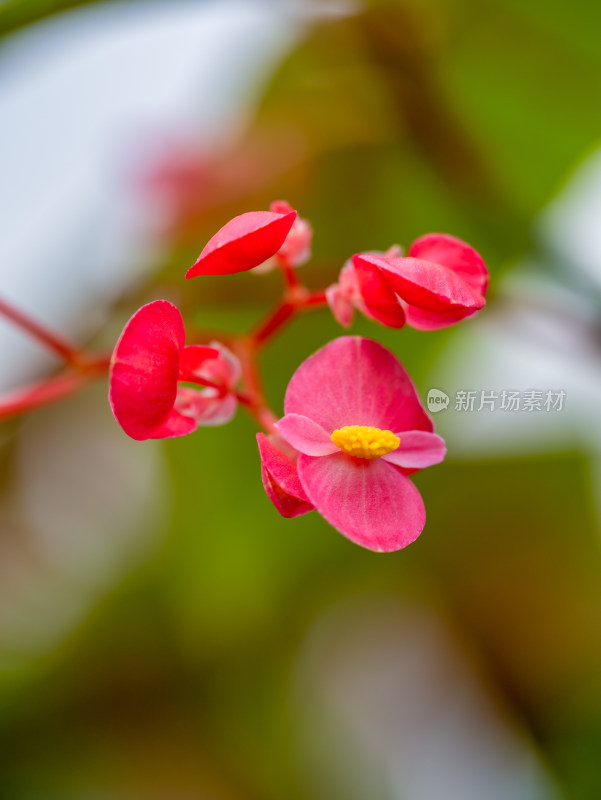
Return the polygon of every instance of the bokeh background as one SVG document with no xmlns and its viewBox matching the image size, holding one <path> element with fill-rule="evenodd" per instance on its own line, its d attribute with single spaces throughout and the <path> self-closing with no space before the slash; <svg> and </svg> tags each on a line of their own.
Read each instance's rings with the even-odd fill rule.
<svg viewBox="0 0 601 800">
<path fill-rule="evenodd" d="M 445 231 L 468 240 L 483 254 L 492 272 L 490 303 L 478 318 L 442 332 L 389 331 L 358 318 L 352 332 L 380 339 L 406 363 L 424 399 L 432 386 L 445 391 L 555 390 L 567 393 L 562 412 L 456 412 L 453 402 L 434 420 L 450 446 L 446 462 L 415 477 L 429 513 L 425 533 L 405 551 L 381 556 L 353 546 L 314 513 L 291 521 L 280 518 L 262 492 L 253 423 L 240 412 L 231 424 L 167 442 L 132 443 L 116 426 L 108 407 L 104 380 L 62 403 L 2 424 L 0 437 L 0 797 L 12 800 L 595 800 L 601 797 L 601 460 L 601 160 L 600 143 L 601 5 L 588 0 L 385 0 L 369 2 L 100 2 L 5 0 L 0 5 L 0 295 L 98 353 L 111 349 L 126 319 L 143 303 L 161 296 L 176 302 L 195 325 L 243 331 L 266 313 L 279 294 L 279 276 L 246 274 L 184 282 L 184 272 L 216 229 L 234 215 L 285 198 L 314 225 L 314 258 L 302 273 L 311 288 L 329 285 L 352 252 L 404 244 L 429 231 Z M 263 356 L 267 393 L 278 412 L 289 377 L 303 358 L 341 332 L 326 309 L 295 321 Z M 0 325 L 0 389 L 7 391 L 57 368 L 54 360 L 5 322 Z"/>
</svg>

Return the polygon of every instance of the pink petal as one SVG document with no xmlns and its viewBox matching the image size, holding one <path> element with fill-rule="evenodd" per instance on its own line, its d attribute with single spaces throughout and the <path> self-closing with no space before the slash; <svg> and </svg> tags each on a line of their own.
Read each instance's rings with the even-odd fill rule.
<svg viewBox="0 0 601 800">
<path fill-rule="evenodd" d="M 383 456 L 383 460 L 401 467 L 415 469 L 421 469 L 442 462 L 446 453 L 446 447 L 443 439 L 435 433 L 417 430 L 396 432 L 396 435 L 400 437 L 400 444 L 397 449 Z"/>
<path fill-rule="evenodd" d="M 407 303 L 429 311 L 446 311 L 463 308 L 467 316 L 485 305 L 484 297 L 450 269 L 436 263 L 410 257 L 390 258 L 362 254 L 356 257 L 357 260 L 364 261 L 380 268 L 393 290 Z"/>
<path fill-rule="evenodd" d="M 233 388 L 240 379 L 242 374 L 242 370 L 240 360 L 224 345 L 216 341 L 212 341 L 209 346 L 218 350 L 218 357 L 214 360 L 208 360 L 204 362 L 198 374 L 217 383 L 222 383 L 228 387 Z"/>
<path fill-rule="evenodd" d="M 489 273 L 485 263 L 479 253 L 465 242 L 458 238 L 447 234 L 431 233 L 423 236 L 413 242 L 408 252 L 408 256 L 440 264 L 450 269 L 458 275 L 477 292 L 484 295 L 488 287 Z"/>
<path fill-rule="evenodd" d="M 167 422 L 173 408 L 176 396 L 179 371 L 179 355 L 184 343 L 184 328 L 181 314 L 175 306 L 164 300 L 157 300 L 139 309 L 128 322 L 117 343 L 111 359 L 109 401 L 117 421 L 128 435 L 137 440 L 154 438 L 158 429 Z"/>
<path fill-rule="evenodd" d="M 234 416 L 238 407 L 238 402 L 236 397 L 232 394 L 225 395 L 227 396 L 212 400 L 205 398 L 205 406 L 201 413 L 196 418 L 200 426 L 216 426 L 228 423 Z"/>
<path fill-rule="evenodd" d="M 318 458 L 300 454 L 298 461 L 298 472 L 300 480 L 309 498 L 323 517 L 345 536 L 361 546 L 377 551 L 388 552 L 403 548 L 415 540 L 421 532 L 425 523 L 425 511 L 422 499 L 417 489 L 397 467 L 380 459 L 369 460 L 353 458 L 342 453 Z"/>
<path fill-rule="evenodd" d="M 296 218 L 296 210 L 283 215 L 272 212 L 260 212 L 247 212 L 232 219 L 215 234 L 207 244 L 194 264 L 186 274 L 186 278 L 202 275 L 223 275 L 245 271 L 257 266 L 275 254 L 283 244 Z"/>
<path fill-rule="evenodd" d="M 346 295 L 338 284 L 334 284 L 326 289 L 326 298 L 329 306 L 335 318 L 343 327 L 347 328 L 352 324 L 354 313 L 354 307 Z"/>
<path fill-rule="evenodd" d="M 319 424 L 329 435 L 333 430 L 348 425 L 369 425 L 393 431 L 412 430 L 432 430 L 432 424 L 420 401 L 408 374 L 396 357 L 379 343 L 357 336 L 345 336 L 333 340 L 303 362 L 293 375 L 287 389 L 284 406 L 286 414 L 300 414 Z"/>
<path fill-rule="evenodd" d="M 352 260 L 357 278 L 359 290 L 367 314 L 380 323 L 385 326 L 398 329 L 403 327 L 405 323 L 405 314 L 397 296 L 387 282 L 378 268 L 355 256 Z"/>
<path fill-rule="evenodd" d="M 288 518 L 295 517 L 313 510 L 313 505 L 309 502 L 305 492 L 299 480 L 295 463 L 280 451 L 270 439 L 262 433 L 257 433 L 257 439 L 261 460 L 262 481 L 267 495 L 281 515 Z"/>
<path fill-rule="evenodd" d="M 200 391 L 189 387 L 179 386 L 175 406 L 177 411 L 194 420 L 196 426 L 213 426 L 225 424 L 231 420 L 237 409 L 237 400 L 235 395 L 228 393 L 224 395 L 215 389 L 207 388 Z"/>
<path fill-rule="evenodd" d="M 340 449 L 334 444 L 326 431 L 319 425 L 310 419 L 300 414 L 288 414 L 276 423 L 276 428 L 280 433 L 297 451 L 313 456 L 322 456 L 336 452 Z"/>
<path fill-rule="evenodd" d="M 283 244 L 278 251 L 278 256 L 292 267 L 299 267 L 308 261 L 311 256 L 311 243 L 313 232 L 311 227 L 308 221 L 299 216 L 297 216 Z M 270 211 L 281 214 L 287 214 L 293 211 L 292 207 L 285 201 L 276 201 L 270 204 Z"/>
<path fill-rule="evenodd" d="M 279 214 L 284 215 L 293 212 L 294 210 L 288 202 L 284 200 L 273 201 L 270 205 L 270 211 Z"/>
</svg>

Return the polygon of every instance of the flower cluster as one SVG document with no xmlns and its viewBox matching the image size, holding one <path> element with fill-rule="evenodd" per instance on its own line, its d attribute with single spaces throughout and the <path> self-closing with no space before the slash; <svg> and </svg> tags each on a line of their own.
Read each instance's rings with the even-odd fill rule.
<svg viewBox="0 0 601 800">
<path fill-rule="evenodd" d="M 316 510 L 348 539 L 375 551 L 395 551 L 415 541 L 426 524 L 423 500 L 409 476 L 416 471 L 443 461 L 445 448 L 421 402 L 408 374 L 395 355 L 374 340 L 348 335 L 331 341 L 300 365 L 289 382 L 284 401 L 284 416 L 277 420 L 259 389 L 256 354 L 266 341 L 297 313 L 327 305 L 341 324 L 348 328 L 356 310 L 383 325 L 398 329 L 407 324 L 419 330 L 433 330 L 453 325 L 484 307 L 489 273 L 480 255 L 464 241 L 445 234 L 429 234 L 413 242 L 406 257 L 397 245 L 382 253 L 356 253 L 342 268 L 338 281 L 324 291 L 311 292 L 299 281 L 296 271 L 311 255 L 312 227 L 282 200 L 272 205 L 270 211 L 248 212 L 229 221 L 207 244 L 185 277 L 232 274 L 253 269 L 280 268 L 286 285 L 282 301 L 264 323 L 245 337 L 232 337 L 228 347 L 217 341 L 185 343 L 184 323 L 178 308 L 165 300 L 156 300 L 140 308 L 127 323 L 111 358 L 109 400 L 116 420 L 127 434 L 137 440 L 166 438 L 191 433 L 200 426 L 226 424 L 240 404 L 256 418 L 263 430 L 257 434 L 263 485 L 267 495 L 282 516 L 290 518 Z"/>
</svg>

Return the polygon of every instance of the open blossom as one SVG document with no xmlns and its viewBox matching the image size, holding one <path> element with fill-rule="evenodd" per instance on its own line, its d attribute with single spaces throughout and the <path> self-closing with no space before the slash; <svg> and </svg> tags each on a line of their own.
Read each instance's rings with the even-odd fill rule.
<svg viewBox="0 0 601 800">
<path fill-rule="evenodd" d="M 185 346 L 185 332 L 181 314 L 175 306 L 164 300 L 158 300 L 141 307 L 125 326 L 112 355 L 109 380 L 109 402 L 117 422 L 130 437 L 137 440 L 167 438 L 191 433 L 200 425 L 217 425 L 229 421 L 236 411 L 237 403 L 234 387 L 240 377 L 239 361 L 221 344 Z M 192 388 L 187 384 L 199 384 L 202 388 Z"/>
<path fill-rule="evenodd" d="M 427 234 L 414 242 L 405 257 L 391 251 L 384 254 L 359 253 L 353 256 L 352 261 L 343 268 L 339 282 L 328 290 L 328 300 L 335 316 L 341 324 L 348 326 L 352 320 L 353 308 L 357 308 L 368 316 L 390 327 L 401 327 L 404 320 L 412 327 L 422 330 L 432 330 L 446 327 L 474 314 L 484 306 L 489 274 L 483 259 L 472 247 L 458 238 L 445 234 Z"/>
<path fill-rule="evenodd" d="M 261 451 L 265 490 L 281 513 L 299 503 L 308 503 L 345 536 L 364 547 L 379 551 L 393 551 L 408 545 L 418 537 L 425 525 L 425 510 L 420 494 L 407 475 L 443 460 L 445 453 L 444 441 L 434 433 L 432 424 L 405 369 L 391 352 L 376 342 L 360 337 L 341 337 L 331 342 L 305 361 L 292 376 L 285 397 L 285 415 L 277 424 L 278 433 L 299 453 L 296 464 L 289 457 L 286 462 L 264 446 Z M 298 514 L 310 509 L 299 505 Z"/>
<path fill-rule="evenodd" d="M 216 233 L 205 246 L 194 265 L 186 272 L 186 279 L 201 275 L 224 275 L 246 271 L 258 266 L 277 253 L 284 243 L 297 216 L 297 212 L 291 209 L 281 213 L 270 211 L 247 212 L 233 218 Z"/>
</svg>

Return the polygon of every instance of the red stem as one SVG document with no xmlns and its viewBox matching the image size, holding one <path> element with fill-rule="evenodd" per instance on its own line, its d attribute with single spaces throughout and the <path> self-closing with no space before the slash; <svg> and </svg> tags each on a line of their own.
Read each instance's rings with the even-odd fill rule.
<svg viewBox="0 0 601 800">
<path fill-rule="evenodd" d="M 294 290 L 301 286 L 301 284 L 296 273 L 296 271 L 290 264 L 288 260 L 276 254 L 276 260 L 279 266 L 282 271 L 285 282 L 289 290 Z"/>
<path fill-rule="evenodd" d="M 286 324 L 295 314 L 297 309 L 295 304 L 285 299 L 255 330 L 251 337 L 254 348 L 258 348 L 265 344 L 268 339 L 278 330 Z"/>
<path fill-rule="evenodd" d="M 317 290 L 306 294 L 300 309 L 301 311 L 316 307 L 324 306 L 327 305 L 327 298 L 325 290 Z"/>
<path fill-rule="evenodd" d="M 281 328 L 290 321 L 297 313 L 328 304 L 325 291 L 310 292 L 299 283 L 297 286 L 288 290 L 283 301 L 276 308 L 255 330 L 252 336 L 253 347 L 260 348 Z"/>
<path fill-rule="evenodd" d="M 78 370 L 85 365 L 86 359 L 79 349 L 75 347 L 22 312 L 18 310 L 0 298 L 0 313 L 58 355 L 68 364 Z"/>
<path fill-rule="evenodd" d="M 93 379 L 103 376 L 108 369 L 110 357 L 101 357 L 93 361 L 89 361 L 84 371 L 66 371 L 47 379 L 30 384 L 23 388 L 0 395 L 0 420 L 6 419 L 45 405 L 68 396 L 76 392 L 86 383 Z"/>
</svg>

